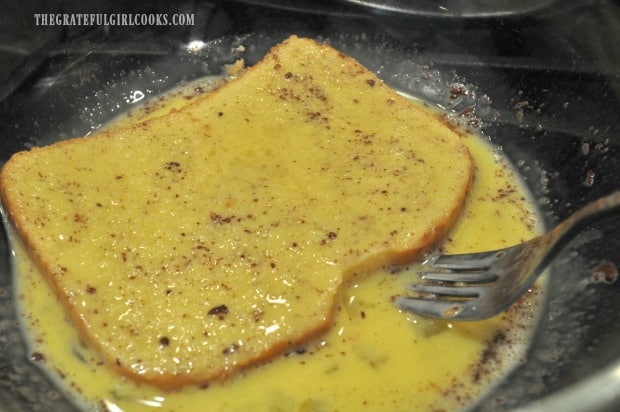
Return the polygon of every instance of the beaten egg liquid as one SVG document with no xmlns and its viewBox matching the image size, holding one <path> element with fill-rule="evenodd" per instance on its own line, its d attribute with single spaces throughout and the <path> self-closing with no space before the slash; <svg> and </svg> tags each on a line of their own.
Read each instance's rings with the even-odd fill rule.
<svg viewBox="0 0 620 412">
<path fill-rule="evenodd" d="M 33 361 L 41 364 L 77 404 L 86 410 L 119 411 L 257 411 L 317 412 L 328 411 L 405 411 L 456 410 L 473 402 L 502 378 L 522 357 L 536 320 L 536 308 L 540 293 L 537 288 L 507 312 L 492 319 L 478 322 L 454 322 L 433 320 L 400 311 L 393 305 L 393 297 L 403 294 L 409 284 L 417 280 L 419 267 L 414 265 L 396 270 L 388 269 L 346 286 L 339 298 L 338 311 L 331 329 L 319 339 L 266 363 L 250 368 L 227 380 L 199 388 L 193 387 L 168 392 L 142 384 L 135 383 L 92 360 L 97 358 L 83 345 L 43 277 L 28 259 L 18 242 L 14 242 L 16 278 L 24 329 L 30 340 Z M 501 155 L 478 136 L 463 136 L 475 163 L 474 181 L 461 216 L 442 246 L 443 252 L 454 253 L 495 249 L 526 240 L 537 234 L 536 216 L 522 186 Z M 177 91 L 113 122 L 109 127 L 117 127 L 167 113 L 185 105 L 192 96 L 192 90 L 212 86 L 208 84 Z"/>
</svg>

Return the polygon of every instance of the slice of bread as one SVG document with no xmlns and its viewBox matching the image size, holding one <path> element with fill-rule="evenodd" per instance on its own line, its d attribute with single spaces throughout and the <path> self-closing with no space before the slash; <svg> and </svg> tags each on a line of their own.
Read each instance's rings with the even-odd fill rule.
<svg viewBox="0 0 620 412">
<path fill-rule="evenodd" d="M 109 364 L 128 377 L 164 388 L 206 383 L 270 358 L 329 329 L 338 290 L 349 277 L 366 275 L 382 265 L 410 261 L 441 238 L 457 217 L 472 178 L 472 162 L 459 136 L 435 116 L 404 99 L 356 61 L 333 48 L 293 36 L 270 51 L 263 60 L 211 94 L 197 99 L 182 110 L 132 126 L 15 154 L 0 172 L 0 187 L 4 209 L 83 337 Z"/>
</svg>

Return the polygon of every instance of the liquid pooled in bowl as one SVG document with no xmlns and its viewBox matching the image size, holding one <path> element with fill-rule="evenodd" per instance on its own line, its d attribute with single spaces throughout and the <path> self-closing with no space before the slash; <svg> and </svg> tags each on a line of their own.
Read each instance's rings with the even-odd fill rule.
<svg viewBox="0 0 620 412">
<path fill-rule="evenodd" d="M 532 293 L 509 312 L 491 320 L 473 323 L 455 323 L 434 321 L 397 311 L 392 302 L 418 276 L 415 265 L 394 270 L 386 269 L 360 280 L 351 279 L 339 296 L 336 315 L 327 333 L 282 355 L 243 371 L 228 379 L 201 386 L 168 391 L 120 377 L 101 362 L 80 341 L 42 277 L 17 246 L 16 255 L 20 274 L 18 288 L 25 324 L 32 343 L 32 358 L 44 366 L 85 405 L 105 410 L 206 410 L 269 410 L 321 411 L 326 410 L 453 410 L 471 402 L 505 374 L 522 355 L 535 319 L 536 293 Z M 535 214 L 527 200 L 527 195 L 501 155 L 476 136 L 463 136 L 475 162 L 475 178 L 462 215 L 442 247 L 447 252 L 460 252 L 495 248 L 523 241 L 536 232 Z M 162 115 L 170 107 L 180 107 L 187 99 L 184 92 L 177 92 L 158 103 L 159 107 L 136 112 L 108 127 L 119 127 L 126 122 L 142 122 L 146 117 Z"/>
</svg>

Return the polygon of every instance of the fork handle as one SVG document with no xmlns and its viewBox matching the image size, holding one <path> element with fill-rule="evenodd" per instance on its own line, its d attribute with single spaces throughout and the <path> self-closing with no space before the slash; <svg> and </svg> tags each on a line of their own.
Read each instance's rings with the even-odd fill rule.
<svg viewBox="0 0 620 412">
<path fill-rule="evenodd" d="M 620 189 L 587 204 L 583 207 L 575 212 L 551 230 L 556 242 L 556 247 L 560 246 L 563 240 L 568 240 L 569 236 L 575 233 L 589 223 L 597 219 L 610 214 L 616 211 L 620 210 Z"/>
</svg>

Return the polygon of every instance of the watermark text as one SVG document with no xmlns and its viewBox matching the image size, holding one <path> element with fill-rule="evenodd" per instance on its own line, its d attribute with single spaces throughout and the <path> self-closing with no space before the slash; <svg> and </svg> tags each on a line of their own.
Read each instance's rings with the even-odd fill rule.
<svg viewBox="0 0 620 412">
<path fill-rule="evenodd" d="M 184 26 L 194 25 L 194 14 L 190 13 L 169 14 L 165 13 L 144 13 L 142 14 L 114 13 L 34 13 L 34 19 L 36 26 L 167 26 L 171 25 L 176 26 Z"/>
</svg>

